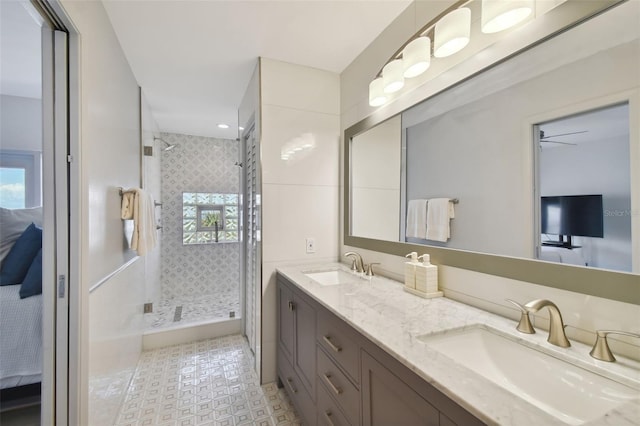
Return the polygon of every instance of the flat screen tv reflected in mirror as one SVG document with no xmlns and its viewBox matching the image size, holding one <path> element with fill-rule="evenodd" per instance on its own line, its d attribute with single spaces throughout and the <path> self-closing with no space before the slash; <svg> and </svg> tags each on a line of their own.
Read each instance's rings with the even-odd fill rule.
<svg viewBox="0 0 640 426">
<path fill-rule="evenodd" d="M 602 195 L 582 195 L 548 196 L 541 196 L 541 234 L 559 235 L 558 241 L 546 241 L 542 244 L 568 248 L 572 248 L 571 237 L 574 236 L 600 238 L 604 238 L 603 215 L 603 207 Z"/>
</svg>

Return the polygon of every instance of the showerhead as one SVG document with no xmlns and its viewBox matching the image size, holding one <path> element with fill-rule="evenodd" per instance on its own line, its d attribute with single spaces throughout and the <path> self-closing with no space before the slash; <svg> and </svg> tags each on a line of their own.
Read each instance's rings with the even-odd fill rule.
<svg viewBox="0 0 640 426">
<path fill-rule="evenodd" d="M 173 149 L 178 146 L 175 144 L 171 144 L 158 137 L 154 137 L 154 141 L 158 140 L 162 142 L 166 145 L 163 149 L 163 151 L 169 151 Z"/>
</svg>

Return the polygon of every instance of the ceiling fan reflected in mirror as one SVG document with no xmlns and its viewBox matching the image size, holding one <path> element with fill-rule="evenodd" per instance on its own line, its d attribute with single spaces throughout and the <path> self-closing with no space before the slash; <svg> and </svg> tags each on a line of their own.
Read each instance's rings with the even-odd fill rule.
<svg viewBox="0 0 640 426">
<path fill-rule="evenodd" d="M 549 143 L 567 145 L 572 145 L 574 146 L 578 144 L 576 143 L 553 140 L 550 138 L 559 138 L 572 135 L 585 133 L 589 132 L 587 130 L 550 135 L 546 136 L 544 131 L 540 130 L 540 143 Z"/>
</svg>

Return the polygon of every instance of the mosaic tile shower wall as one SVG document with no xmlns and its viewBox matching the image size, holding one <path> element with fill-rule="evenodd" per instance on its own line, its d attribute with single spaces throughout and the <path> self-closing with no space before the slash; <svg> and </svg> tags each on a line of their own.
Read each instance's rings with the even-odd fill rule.
<svg viewBox="0 0 640 426">
<path fill-rule="evenodd" d="M 239 158 L 239 141 L 169 133 L 162 133 L 161 137 L 169 143 L 178 145 L 174 150 L 163 152 L 161 164 L 162 176 L 161 180 L 163 205 L 162 258 L 161 280 L 162 284 L 162 299 L 189 298 L 206 295 L 218 295 L 224 299 L 239 300 L 240 260 L 240 243 L 230 243 L 183 245 L 182 214 L 182 192 L 207 192 L 238 193 L 240 179 L 239 170 L 235 163 Z"/>
</svg>

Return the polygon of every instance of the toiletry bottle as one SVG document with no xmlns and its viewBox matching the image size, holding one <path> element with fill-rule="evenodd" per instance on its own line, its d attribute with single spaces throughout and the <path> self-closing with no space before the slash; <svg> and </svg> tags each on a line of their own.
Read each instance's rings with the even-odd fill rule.
<svg viewBox="0 0 640 426">
<path fill-rule="evenodd" d="M 438 271 L 437 266 L 430 264 L 430 254 L 424 254 L 417 259 L 422 259 L 422 263 L 419 263 L 416 267 L 416 290 L 424 293 L 428 295 L 443 295 L 438 292 Z"/>
<path fill-rule="evenodd" d="M 410 258 L 410 262 L 405 262 L 405 269 L 404 273 L 405 287 L 412 289 L 416 289 L 416 266 L 419 265 L 418 257 L 416 252 L 411 252 L 404 257 Z"/>
</svg>

